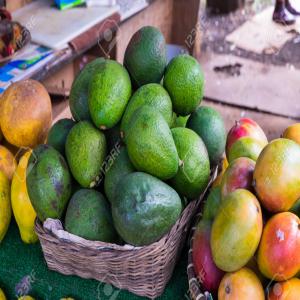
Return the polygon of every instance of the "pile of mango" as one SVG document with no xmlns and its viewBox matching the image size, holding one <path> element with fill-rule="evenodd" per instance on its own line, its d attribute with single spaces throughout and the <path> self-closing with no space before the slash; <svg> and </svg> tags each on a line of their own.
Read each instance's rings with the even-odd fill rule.
<svg viewBox="0 0 300 300">
<path fill-rule="evenodd" d="M 228 133 L 226 147 L 226 157 L 223 163 L 223 168 L 212 187 L 203 208 L 203 215 L 196 228 L 193 241 L 193 260 L 196 274 L 204 289 L 208 291 L 219 300 L 231 300 L 235 299 L 252 300 L 266 299 L 271 300 L 293 300 L 300 299 L 300 281 L 298 277 L 300 269 L 300 201 L 300 124 L 291 125 L 284 131 L 283 136 L 268 143 L 266 136 L 260 126 L 254 121 L 246 117 L 237 122 Z"/>
</svg>

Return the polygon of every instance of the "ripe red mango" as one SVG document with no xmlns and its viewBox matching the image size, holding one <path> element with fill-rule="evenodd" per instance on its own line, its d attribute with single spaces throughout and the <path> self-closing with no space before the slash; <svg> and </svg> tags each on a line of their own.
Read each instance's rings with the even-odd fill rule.
<svg viewBox="0 0 300 300">
<path fill-rule="evenodd" d="M 300 298 L 300 279 L 296 278 L 293 278 L 289 280 L 284 282 L 275 283 L 272 287 L 268 293 L 268 296 L 267 300 L 299 300 Z"/>
<path fill-rule="evenodd" d="M 204 288 L 208 291 L 212 293 L 216 293 L 218 289 L 219 285 L 224 274 L 215 264 L 212 258 L 210 243 L 211 227 L 211 222 L 207 220 L 201 220 L 198 224 L 194 236 L 193 245 L 192 249 L 193 253 L 192 253 L 195 272 L 197 277 L 202 284 Z"/>
<path fill-rule="evenodd" d="M 226 170 L 223 176 L 221 184 L 221 193 L 222 199 L 232 192 L 238 189 L 246 189 L 251 191 L 252 189 L 253 174 L 255 167 L 255 162 L 250 159 L 245 157 L 241 157 L 234 160 L 229 166 Z"/>
<path fill-rule="evenodd" d="M 268 142 L 267 138 L 261 127 L 253 120 L 248 118 L 243 118 L 238 121 L 237 120 L 235 124 L 228 133 L 226 145 L 226 154 L 228 158 L 229 151 L 233 143 L 235 142 L 242 137 L 251 137 L 261 142 L 266 145 Z"/>
<path fill-rule="evenodd" d="M 274 215 L 267 223 L 264 228 L 258 251 L 258 265 L 260 270 L 263 275 L 272 280 L 281 281 L 287 280 L 295 276 L 299 272 L 300 268 L 300 219 L 294 214 L 290 212 L 285 212 Z"/>
<path fill-rule="evenodd" d="M 269 143 L 262 151 L 256 163 L 253 177 L 254 179 L 254 186 L 260 201 L 265 208 L 271 212 L 275 213 L 290 210 L 292 207 L 300 197 L 300 147 L 298 144 L 291 140 L 280 138 Z"/>
</svg>

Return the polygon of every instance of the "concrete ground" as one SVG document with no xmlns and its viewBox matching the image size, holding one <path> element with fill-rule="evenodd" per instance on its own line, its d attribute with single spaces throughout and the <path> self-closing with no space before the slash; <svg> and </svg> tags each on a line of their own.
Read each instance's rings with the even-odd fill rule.
<svg viewBox="0 0 300 300">
<path fill-rule="evenodd" d="M 275 1 L 269 0 L 248 1 L 244 8 L 228 15 L 212 15 L 205 8 L 205 3 L 202 3 L 201 11 L 202 41 L 201 47 L 202 51 L 198 58 L 204 69 L 207 84 L 206 103 L 213 106 L 221 112 L 229 129 L 235 121 L 244 115 L 254 118 L 264 129 L 271 139 L 278 138 L 286 127 L 300 119 L 300 109 L 296 108 L 300 98 L 300 82 L 296 85 L 295 80 L 300 77 L 300 35 L 295 36 L 292 40 L 288 42 L 275 54 L 258 54 L 234 47 L 225 41 L 225 37 L 237 28 L 256 13 L 261 11 Z M 239 70 L 229 70 L 228 74 L 221 74 L 211 67 L 218 60 L 218 66 L 225 66 L 235 56 L 237 61 L 248 60 Z M 287 89 L 290 91 L 289 97 L 285 97 Z M 252 70 L 251 76 L 244 70 Z M 290 71 L 295 69 L 295 74 Z M 261 81 L 263 77 L 265 84 Z"/>
<path fill-rule="evenodd" d="M 261 55 L 240 49 L 234 49 L 230 43 L 225 42 L 225 37 L 239 26 L 252 17 L 255 13 L 259 12 L 275 1 L 269 0 L 258 0 L 254 1 L 246 1 L 246 5 L 245 8 L 237 11 L 228 15 L 211 15 L 205 8 L 205 3 L 202 4 L 201 11 L 201 22 L 203 30 L 202 45 L 202 51 L 213 51 L 220 54 L 231 54 L 258 61 L 265 63 L 271 63 L 277 65 L 285 65 L 287 64 L 292 65 L 296 68 L 300 68 L 300 35 L 297 36 L 292 40 L 286 43 L 282 49 L 276 54 L 265 54 Z"/>
</svg>

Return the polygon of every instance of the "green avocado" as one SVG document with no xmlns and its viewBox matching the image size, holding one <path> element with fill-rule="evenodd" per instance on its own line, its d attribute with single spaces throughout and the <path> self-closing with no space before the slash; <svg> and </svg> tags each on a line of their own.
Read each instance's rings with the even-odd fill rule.
<svg viewBox="0 0 300 300">
<path fill-rule="evenodd" d="M 167 62 L 167 58 L 166 43 L 163 35 L 157 28 L 150 26 L 145 26 L 138 30 L 132 37 L 126 49 L 124 59 L 124 65 L 127 69 L 131 77 L 133 83 L 135 87 L 139 87 L 149 83 L 160 83 L 161 79 L 162 79 Z"/>
<path fill-rule="evenodd" d="M 161 114 L 151 107 L 146 105 L 137 110 L 132 117 L 126 134 L 125 139 L 130 160 L 138 171 L 142 171 L 150 174 L 164 180 L 171 178 L 177 173 L 179 163 L 179 159 L 169 126 Z"/>
<path fill-rule="evenodd" d="M 216 187 L 212 187 L 206 201 L 205 202 L 203 210 L 203 219 L 211 221 L 213 221 L 218 212 L 219 208 L 221 204 L 221 187 L 219 186 L 214 186 Z"/>
<path fill-rule="evenodd" d="M 204 191 L 208 183 L 210 175 L 210 166 L 208 154 L 205 145 L 199 136 L 193 131 L 189 129 L 180 127 L 171 129 L 174 140 L 181 163 L 177 173 L 170 181 L 171 184 L 174 188 L 181 196 L 185 196 L 189 199 L 195 199 Z"/>
<path fill-rule="evenodd" d="M 214 109 L 210 107 L 205 106 L 201 106 L 191 115 L 187 123 L 187 127 L 191 129 L 197 133 L 201 137 L 205 144 L 209 155 L 210 161 L 212 165 L 216 165 L 221 159 L 225 150 L 226 138 L 226 131 L 223 119 L 221 115 Z"/>
<path fill-rule="evenodd" d="M 76 121 L 91 120 L 90 114 L 88 106 L 88 88 L 91 78 L 94 71 L 100 64 L 104 62 L 104 58 L 97 58 L 91 62 L 86 65 L 76 77 L 72 84 L 69 100 L 69 104 L 72 116 Z"/>
<path fill-rule="evenodd" d="M 148 174 L 140 172 L 135 172 L 125 176 L 121 181 L 115 194 L 115 198 L 112 204 L 112 212 L 115 228 L 124 241 L 135 246 L 139 246 L 148 245 L 158 240 L 169 231 L 179 218 L 182 210 L 182 204 L 179 195 L 170 186 L 158 179 Z"/>
<path fill-rule="evenodd" d="M 71 130 L 66 141 L 66 148 L 65 150 L 67 159 L 72 175 L 81 186 L 87 188 L 92 188 L 99 182 L 102 165 L 106 156 L 106 140 L 104 134 L 87 121 L 80 121 Z"/>
<path fill-rule="evenodd" d="M 120 126 L 118 123 L 117 125 L 111 128 L 104 131 L 104 132 L 106 139 L 107 145 L 107 149 L 108 153 L 117 149 L 124 145 L 123 141 L 121 137 Z"/>
<path fill-rule="evenodd" d="M 200 66 L 196 59 L 189 55 L 185 54 L 176 57 L 171 60 L 166 69 L 164 80 L 164 86 L 168 92 L 172 100 L 173 108 L 174 112 L 182 116 L 186 116 L 190 114 L 195 111 L 200 104 L 202 100 L 204 91 L 204 75 Z"/>
<path fill-rule="evenodd" d="M 93 121 L 97 128 L 104 129 L 112 128 L 120 121 L 125 109 L 131 95 L 131 82 L 128 73 L 124 67 L 116 61 L 110 60 L 106 60 L 98 65 L 91 76 L 88 91 L 88 102 L 90 114 Z"/>
<path fill-rule="evenodd" d="M 52 126 L 48 134 L 47 144 L 53 147 L 63 155 L 65 155 L 65 143 L 68 135 L 73 126 L 76 124 L 72 119 L 68 119 L 66 118 L 58 121 Z"/>
<path fill-rule="evenodd" d="M 162 114 L 169 126 L 171 125 L 172 121 L 172 103 L 170 97 L 165 89 L 159 84 L 154 83 L 150 83 L 141 87 L 134 93 L 129 102 L 127 106 L 121 122 L 121 130 L 124 134 L 128 128 L 128 125 L 132 116 L 137 109 L 143 105 L 148 105 L 152 107 Z"/>
<path fill-rule="evenodd" d="M 135 171 L 135 169 L 130 160 L 127 151 L 126 147 L 122 147 L 118 149 L 116 149 L 115 153 L 110 153 L 110 158 L 111 164 L 108 164 L 108 169 L 105 173 L 104 186 L 105 193 L 107 197 L 110 202 L 113 202 L 114 198 L 114 194 L 118 188 L 118 184 L 121 179 L 126 175 Z"/>
<path fill-rule="evenodd" d="M 67 231 L 73 234 L 89 240 L 101 241 L 111 243 L 118 241 L 118 236 L 114 228 L 109 204 L 103 195 L 99 192 L 89 189 L 81 189 L 73 195 L 68 205 L 65 220 L 65 227 Z"/>
<path fill-rule="evenodd" d="M 64 212 L 67 204 L 71 195 L 72 184 L 71 183 L 71 176 L 67 165 L 63 156 L 59 152 L 49 145 L 38 145 L 32 152 L 28 162 L 27 171 L 26 183 L 29 197 L 38 217 L 41 221 L 45 221 L 47 218 L 60 219 Z"/>
</svg>

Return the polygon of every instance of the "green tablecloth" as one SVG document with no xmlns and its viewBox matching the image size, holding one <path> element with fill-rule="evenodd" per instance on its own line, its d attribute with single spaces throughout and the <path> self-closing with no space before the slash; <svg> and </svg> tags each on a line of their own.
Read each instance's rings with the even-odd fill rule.
<svg viewBox="0 0 300 300">
<path fill-rule="evenodd" d="M 146 299 L 134 295 L 126 291 L 121 291 L 110 286 L 93 280 L 87 280 L 74 276 L 65 276 L 53 271 L 48 270 L 39 244 L 31 245 L 26 245 L 20 240 L 18 229 L 14 221 L 13 221 L 5 238 L 0 245 L 0 286 L 4 291 L 9 299 L 16 299 L 16 290 L 24 288 L 30 289 L 29 294 L 35 297 L 36 300 L 58 300 L 63 297 L 70 296 L 77 300 L 100 300 L 104 299 L 111 300 L 131 300 Z M 184 249 L 183 255 L 174 272 L 173 276 L 164 293 L 159 299 L 163 299 L 182 300 L 187 299 L 188 285 L 186 272 L 187 256 L 187 249 Z"/>
</svg>

